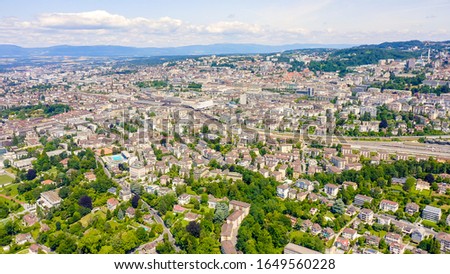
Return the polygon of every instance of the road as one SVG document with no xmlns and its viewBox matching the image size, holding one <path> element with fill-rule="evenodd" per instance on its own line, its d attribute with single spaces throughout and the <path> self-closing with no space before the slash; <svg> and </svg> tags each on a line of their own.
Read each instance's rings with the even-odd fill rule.
<svg viewBox="0 0 450 274">
<path fill-rule="evenodd" d="M 358 213 L 352 218 L 354 219 L 351 219 L 349 223 L 348 223 L 343 227 L 341 229 L 336 235 L 334 238 L 332 245 L 332 247 L 328 250 L 328 254 L 335 254 L 337 250 L 335 243 L 338 237 L 342 234 L 343 230 L 351 225 L 358 217 Z"/>
<path fill-rule="evenodd" d="M 168 235 L 169 242 L 173 245 L 176 251 L 176 252 L 180 252 L 180 250 L 175 244 L 175 239 L 174 239 L 172 234 L 165 224 L 161 217 L 159 216 L 157 211 L 148 205 L 148 203 L 141 199 L 143 203 L 143 204 L 149 211 L 152 215 L 156 221 L 158 223 L 162 225 L 165 233 Z M 98 164 L 101 164 L 104 170 L 106 175 L 110 178 L 116 183 L 122 186 L 124 185 L 121 182 L 114 178 L 112 178 L 111 174 L 107 168 L 105 166 L 101 158 L 100 158 L 96 156 L 96 161 L 97 159 Z"/>
<path fill-rule="evenodd" d="M 174 239 L 172 234 L 170 231 L 170 230 L 165 224 L 161 217 L 159 216 L 157 211 L 149 206 L 144 200 L 143 202 L 144 206 L 146 206 L 151 214 L 152 214 L 157 223 L 161 224 L 163 226 L 164 232 L 165 233 L 168 235 L 168 239 L 170 243 L 174 246 L 175 250 L 177 253 L 181 251 L 175 244 L 175 239 Z"/>
</svg>

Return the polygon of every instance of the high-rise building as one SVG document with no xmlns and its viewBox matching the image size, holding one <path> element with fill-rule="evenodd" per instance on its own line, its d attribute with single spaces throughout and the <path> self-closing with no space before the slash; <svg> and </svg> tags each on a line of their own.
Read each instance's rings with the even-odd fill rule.
<svg viewBox="0 0 450 274">
<path fill-rule="evenodd" d="M 240 98 L 239 103 L 243 105 L 246 105 L 247 103 L 247 95 L 248 94 L 244 93 L 240 95 Z"/>
<path fill-rule="evenodd" d="M 442 209 L 427 205 L 424 209 L 422 213 L 422 218 L 428 220 L 432 221 L 437 222 L 440 220 L 441 216 L 441 210 Z"/>
</svg>

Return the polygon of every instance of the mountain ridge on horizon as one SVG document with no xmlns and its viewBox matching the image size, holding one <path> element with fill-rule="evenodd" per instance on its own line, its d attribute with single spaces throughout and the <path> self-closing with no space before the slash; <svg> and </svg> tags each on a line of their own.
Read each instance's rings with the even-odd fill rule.
<svg viewBox="0 0 450 274">
<path fill-rule="evenodd" d="M 241 44 L 233 43 L 215 43 L 217 44 L 180 46 L 174 47 L 139 47 L 111 45 L 86 45 L 80 46 L 64 45 L 60 45 L 45 47 L 23 47 L 12 44 L 0 44 L 0 57 L 55 56 L 71 56 L 75 57 L 88 56 L 93 56 L 104 57 L 108 56 L 115 57 L 148 57 L 159 56 L 192 55 L 230 54 L 245 54 L 268 53 L 299 49 L 324 48 L 336 49 L 349 48 L 355 46 L 348 44 L 297 44 L 275 45 L 254 44 L 250 43 Z"/>
<path fill-rule="evenodd" d="M 409 41 L 385 42 L 378 44 L 352 45 L 354 44 L 328 44 L 300 43 L 280 45 L 270 45 L 247 43 L 220 43 L 204 45 L 194 45 L 171 47 L 142 47 L 107 45 L 89 45 L 83 46 L 61 45 L 45 47 L 34 47 L 28 48 L 10 44 L 0 44 L 0 57 L 33 57 L 44 56 L 93 57 L 145 57 L 168 56 L 181 56 L 210 55 L 215 54 L 219 55 L 234 54 L 263 54 L 304 49 L 334 49 L 336 50 L 350 48 L 395 48 L 404 50 L 413 46 L 418 47 L 423 47 L 429 45 L 444 45 L 449 46 L 450 41 L 427 41 L 411 40 Z"/>
</svg>

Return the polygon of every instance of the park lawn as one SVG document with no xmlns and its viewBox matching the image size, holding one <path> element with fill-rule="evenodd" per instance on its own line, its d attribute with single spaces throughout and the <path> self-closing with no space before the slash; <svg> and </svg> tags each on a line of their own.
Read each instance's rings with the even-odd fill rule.
<svg viewBox="0 0 450 274">
<path fill-rule="evenodd" d="M 345 214 L 344 213 L 343 218 L 347 224 L 352 218 L 352 217 Z"/>
<path fill-rule="evenodd" d="M 332 237 L 331 239 L 327 241 L 325 245 L 327 249 L 328 248 L 331 248 L 333 244 L 334 240 L 335 237 Z"/>
<path fill-rule="evenodd" d="M 324 216 L 324 217 L 328 217 L 332 220 L 336 219 L 335 218 L 333 214 L 329 211 L 327 211 L 325 215 Z"/>
<path fill-rule="evenodd" d="M 40 228 L 36 228 L 30 232 L 34 239 L 37 239 L 39 237 L 40 233 Z"/>
<path fill-rule="evenodd" d="M 384 237 L 387 233 L 388 232 L 381 230 L 383 231 L 378 231 L 378 232 L 371 230 L 371 232 L 370 230 L 371 234 L 380 238 L 384 238 Z"/>
<path fill-rule="evenodd" d="M 56 167 L 54 165 L 50 170 L 43 172 L 43 174 L 47 174 L 51 176 L 52 177 L 56 177 L 58 173 L 58 171 Z"/>
<path fill-rule="evenodd" d="M 429 197 L 431 193 L 431 190 L 423 190 L 419 192 L 419 194 L 424 196 Z"/>
<path fill-rule="evenodd" d="M 18 189 L 17 191 L 18 184 L 12 184 L 0 189 L 0 193 L 4 194 L 11 197 L 16 197 L 18 194 Z"/>
<path fill-rule="evenodd" d="M 189 222 L 183 219 L 181 221 L 182 226 L 185 227 L 189 224 Z"/>
<path fill-rule="evenodd" d="M 440 206 L 440 207 L 442 210 L 446 210 L 450 209 L 450 205 L 447 204 L 445 205 Z"/>
<path fill-rule="evenodd" d="M 431 227 L 435 229 L 435 230 L 439 230 L 439 229 L 438 225 L 434 222 L 427 220 L 422 220 L 422 224 L 426 227 Z"/>
<path fill-rule="evenodd" d="M 23 210 L 23 207 L 19 204 L 14 201 L 10 200 L 0 196 L 0 202 L 6 204 L 10 210 L 10 212 L 19 212 Z"/>
<path fill-rule="evenodd" d="M 0 175 L 0 186 L 5 185 L 3 184 L 11 183 L 13 180 L 13 178 L 7 175 Z"/>
<path fill-rule="evenodd" d="M 197 195 L 192 189 L 190 186 L 187 186 L 186 191 L 187 194 L 193 195 Z"/>
<path fill-rule="evenodd" d="M 101 218 L 105 218 L 106 216 L 106 214 L 101 210 L 99 210 L 94 213 L 90 213 L 80 219 L 80 224 L 81 222 L 82 226 L 86 228 L 89 224 L 89 223 L 94 216 L 100 216 Z"/>
<path fill-rule="evenodd" d="M 210 212 L 211 210 L 213 214 L 214 213 L 214 209 L 209 208 L 207 205 L 200 205 L 200 209 L 199 210 L 193 209 L 193 206 L 192 208 L 192 212 L 197 214 L 204 215 Z M 203 209 L 203 213 L 202 211 Z"/>
<path fill-rule="evenodd" d="M 200 212 L 203 208 L 204 212 L 205 213 L 201 213 L 204 214 L 211 212 L 214 213 L 215 209 L 213 208 L 209 208 L 208 205 L 201 205 L 200 208 Z"/>
<path fill-rule="evenodd" d="M 117 229 L 119 226 L 119 225 L 115 220 L 111 220 L 107 222 L 110 224 L 110 225 L 113 231 Z"/>
<path fill-rule="evenodd" d="M 389 188 L 392 190 L 399 191 L 403 191 L 403 190 L 402 186 L 398 185 L 393 185 Z"/>
<path fill-rule="evenodd" d="M 24 249 L 16 253 L 17 254 L 29 254 L 29 249 L 27 248 L 25 249 Z"/>
</svg>

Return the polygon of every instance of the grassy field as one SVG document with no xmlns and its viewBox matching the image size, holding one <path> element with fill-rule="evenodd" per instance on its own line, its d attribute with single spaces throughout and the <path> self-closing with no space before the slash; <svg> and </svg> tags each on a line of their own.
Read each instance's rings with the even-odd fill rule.
<svg viewBox="0 0 450 274">
<path fill-rule="evenodd" d="M 18 196 L 18 192 L 17 188 L 19 184 L 12 184 L 5 187 L 1 188 L 0 189 L 0 193 L 8 196 L 13 197 L 18 200 L 24 201 L 23 198 L 22 198 Z"/>
<path fill-rule="evenodd" d="M 87 227 L 89 223 L 94 216 L 99 216 L 105 219 L 106 215 L 103 211 L 100 210 L 94 213 L 91 213 L 85 216 L 80 219 L 80 223 L 81 223 L 83 227 Z"/>
<path fill-rule="evenodd" d="M 19 204 L 14 201 L 10 200 L 0 196 L 0 204 L 2 204 L 6 205 L 9 209 L 9 214 L 13 213 L 15 213 L 19 212 L 23 210 L 23 207 Z M 11 215 L 7 215 L 9 216 Z"/>
<path fill-rule="evenodd" d="M 13 180 L 14 179 L 7 175 L 0 175 L 0 186 L 5 185 L 3 184 L 11 183 Z"/>
<path fill-rule="evenodd" d="M 187 186 L 186 191 L 187 194 L 196 195 L 196 193 L 192 190 L 190 186 Z"/>
</svg>

